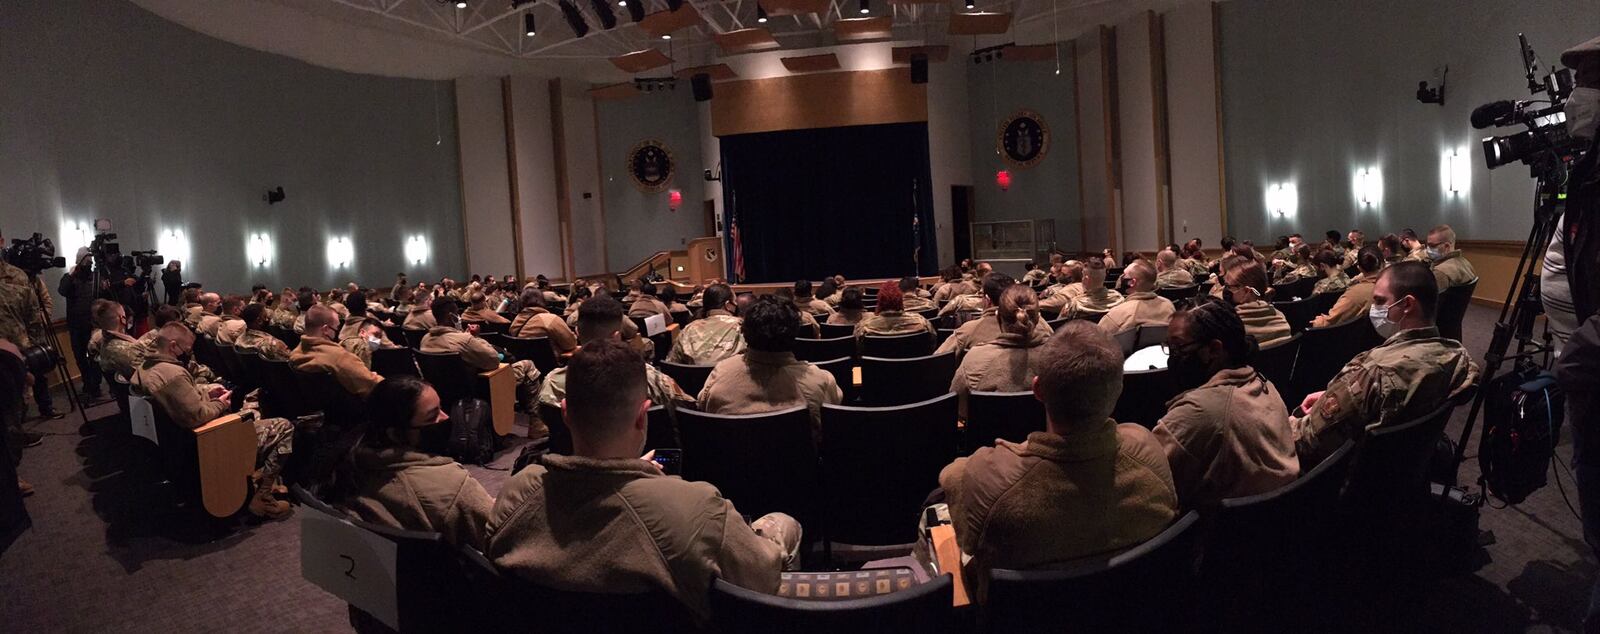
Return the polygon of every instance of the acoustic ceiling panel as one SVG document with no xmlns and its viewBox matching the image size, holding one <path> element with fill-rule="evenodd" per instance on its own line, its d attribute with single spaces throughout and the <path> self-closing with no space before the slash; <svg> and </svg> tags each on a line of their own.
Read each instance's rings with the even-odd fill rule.
<svg viewBox="0 0 1600 634">
<path fill-rule="evenodd" d="M 893 19 L 889 16 L 841 19 L 833 23 L 836 36 L 839 41 L 848 41 L 852 42 L 876 39 L 885 39 L 892 36 Z"/>
<path fill-rule="evenodd" d="M 792 72 L 799 73 L 838 70 L 840 66 L 837 56 L 831 53 L 825 54 L 796 57 L 785 57 L 780 60 L 786 68 Z"/>
<path fill-rule="evenodd" d="M 670 64 L 673 61 L 660 51 L 652 48 L 633 52 L 620 56 L 610 58 L 610 60 L 618 69 L 628 73 L 638 73 Z"/>
<path fill-rule="evenodd" d="M 614 100 L 631 98 L 638 95 L 638 90 L 632 82 L 621 83 L 593 88 L 588 91 L 588 94 L 595 99 L 602 100 Z"/>
<path fill-rule="evenodd" d="M 1006 13 L 979 12 L 977 13 L 953 13 L 950 17 L 949 22 L 948 33 L 952 35 L 973 35 L 1002 34 L 1008 31 L 1011 23 L 1011 13 Z"/>
<path fill-rule="evenodd" d="M 729 55 L 780 48 L 780 44 L 771 33 L 765 27 L 754 27 L 712 35 L 724 55 Z"/>
</svg>

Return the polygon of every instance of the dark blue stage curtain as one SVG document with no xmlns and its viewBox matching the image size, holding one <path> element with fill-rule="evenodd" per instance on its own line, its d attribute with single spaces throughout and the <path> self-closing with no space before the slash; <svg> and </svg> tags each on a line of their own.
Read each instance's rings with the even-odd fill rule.
<svg viewBox="0 0 1600 634">
<path fill-rule="evenodd" d="M 850 279 L 899 277 L 914 274 L 928 275 L 936 272 L 938 260 L 933 218 L 927 123 L 905 123 L 731 135 L 721 138 L 725 213 L 724 224 L 736 219 L 742 240 L 746 282 L 785 282 L 841 274 Z"/>
</svg>

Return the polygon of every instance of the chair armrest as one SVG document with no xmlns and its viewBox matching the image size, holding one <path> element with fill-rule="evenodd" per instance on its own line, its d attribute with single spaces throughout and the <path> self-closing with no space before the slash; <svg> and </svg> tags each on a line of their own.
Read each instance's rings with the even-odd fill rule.
<svg viewBox="0 0 1600 634">
<path fill-rule="evenodd" d="M 965 586 L 961 563 L 961 553 L 953 527 L 947 524 L 930 528 L 931 540 L 939 572 L 951 574 L 953 583 L 953 603 L 955 607 L 962 607 L 971 603 Z"/>
<path fill-rule="evenodd" d="M 517 395 L 517 385 L 509 365 L 501 363 L 497 368 L 479 373 L 479 384 L 489 403 L 493 427 L 497 435 L 504 436 L 512 433 L 515 420 L 515 410 Z"/>
<path fill-rule="evenodd" d="M 233 515 L 244 505 L 249 493 L 249 479 L 254 470 L 258 444 L 254 425 L 237 414 L 227 414 L 194 429 L 202 503 L 207 512 L 215 517 L 224 518 Z"/>
</svg>

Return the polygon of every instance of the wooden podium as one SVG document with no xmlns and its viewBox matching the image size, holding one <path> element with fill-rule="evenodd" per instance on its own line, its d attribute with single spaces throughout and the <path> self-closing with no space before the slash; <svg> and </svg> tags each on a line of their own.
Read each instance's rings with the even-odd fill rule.
<svg viewBox="0 0 1600 634">
<path fill-rule="evenodd" d="M 688 284 L 699 284 L 710 278 L 724 278 L 726 271 L 722 239 L 714 236 L 691 239 L 687 245 L 688 258 L 687 268 L 689 276 Z"/>
</svg>

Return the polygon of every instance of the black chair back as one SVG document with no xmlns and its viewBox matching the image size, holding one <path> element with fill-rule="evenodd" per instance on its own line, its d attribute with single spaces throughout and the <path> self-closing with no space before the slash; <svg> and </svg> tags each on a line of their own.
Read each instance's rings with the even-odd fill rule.
<svg viewBox="0 0 1600 634">
<path fill-rule="evenodd" d="M 1392 519 L 1398 510 L 1408 508 L 1414 510 L 1429 491 L 1427 472 L 1431 456 L 1457 402 L 1452 399 L 1428 414 L 1408 422 L 1383 426 L 1369 431 L 1358 445 L 1342 501 L 1347 513 L 1367 521 L 1384 522 L 1386 517 Z"/>
<path fill-rule="evenodd" d="M 400 325 L 381 324 L 381 327 L 389 341 L 400 346 L 409 346 L 403 329 Z"/>
<path fill-rule="evenodd" d="M 442 405 L 448 410 L 449 406 L 462 398 L 472 396 L 474 389 L 476 373 L 467 366 L 458 353 L 450 352 L 435 353 L 416 351 L 414 355 L 424 379 L 434 387 L 440 397 Z"/>
<path fill-rule="evenodd" d="M 1165 344 L 1168 337 L 1168 326 L 1164 324 L 1159 325 L 1151 324 L 1145 324 L 1138 327 L 1138 334 L 1134 346 L 1134 351 L 1152 346 Z"/>
<path fill-rule="evenodd" d="M 664 590 L 625 594 L 561 590 L 521 578 L 511 571 L 500 571 L 470 548 L 463 547 L 472 578 L 470 585 L 473 594 L 488 600 L 489 605 L 483 612 L 496 622 L 480 631 L 508 632 L 529 630 L 531 623 L 538 632 L 561 634 L 592 634 L 602 632 L 701 632 L 687 606 Z M 428 631 L 456 631 L 464 628 L 451 627 Z"/>
<path fill-rule="evenodd" d="M 665 374 L 673 379 L 684 392 L 692 397 L 697 396 L 703 388 L 708 377 L 715 365 L 707 365 L 681 364 L 663 360 L 659 365 L 659 369 Z"/>
<path fill-rule="evenodd" d="M 1000 633 L 1024 632 L 1105 631 L 1147 632 L 1181 630 L 1194 584 L 1193 564 L 1198 537 L 1198 515 L 1192 510 L 1158 535 L 1140 545 L 1112 557 L 1059 570 L 1020 571 L 1001 569 L 991 570 L 986 607 L 981 618 L 984 631 Z M 1070 601 L 1070 609 L 1064 609 L 1063 601 Z"/>
<path fill-rule="evenodd" d="M 209 336 L 196 334 L 192 349 L 194 358 L 200 363 L 210 368 L 215 372 L 227 378 L 231 378 L 227 362 L 223 360 L 219 349 L 215 343 Z"/>
<path fill-rule="evenodd" d="M 1135 327 L 1115 334 L 1113 338 L 1119 346 L 1124 356 L 1131 354 L 1136 348 L 1136 343 L 1138 335 L 1138 329 Z"/>
<path fill-rule="evenodd" d="M 952 605 L 953 585 L 950 574 L 944 574 L 925 583 L 874 597 L 868 589 L 853 594 L 864 598 L 805 600 L 752 591 L 718 579 L 713 581 L 710 597 L 713 630 L 721 632 L 801 633 L 889 631 L 939 633 L 953 632 L 955 621 Z M 857 574 L 864 578 L 871 578 L 870 570 L 863 573 L 840 573 L 841 582 L 852 582 Z"/>
<path fill-rule="evenodd" d="M 1209 511 L 1199 586 L 1207 597 L 1199 602 L 1207 607 L 1219 631 L 1264 631 L 1285 622 L 1306 605 L 1314 603 L 1312 589 L 1323 585 L 1335 510 L 1354 450 L 1354 443 L 1348 441 L 1323 462 L 1277 490 L 1253 496 L 1224 499 L 1217 508 Z"/>
<path fill-rule="evenodd" d="M 1305 330 L 1311 322 L 1319 313 L 1318 308 L 1319 300 L 1313 296 L 1298 300 L 1286 302 L 1272 302 L 1273 307 L 1283 314 L 1293 333 L 1297 334 Z"/>
<path fill-rule="evenodd" d="M 1198 291 L 1198 285 L 1191 284 L 1186 286 L 1163 288 L 1156 289 L 1157 295 L 1174 302 L 1191 299 L 1197 295 Z"/>
<path fill-rule="evenodd" d="M 1152 429 L 1166 413 L 1168 401 L 1181 392 L 1172 373 L 1167 368 L 1139 371 L 1123 371 L 1123 388 L 1111 417 L 1118 422 L 1136 423 Z"/>
<path fill-rule="evenodd" d="M 1286 411 L 1299 405 L 1299 401 L 1289 401 L 1284 386 L 1292 386 L 1292 379 L 1304 336 L 1297 333 L 1288 341 L 1258 351 L 1251 360 L 1251 365 L 1278 388 L 1280 397 L 1284 399 Z"/>
<path fill-rule="evenodd" d="M 1442 337 L 1459 341 L 1462 337 L 1462 322 L 1468 305 L 1479 281 L 1475 280 L 1467 285 L 1453 287 L 1439 292 L 1436 323 Z"/>
<path fill-rule="evenodd" d="M 968 395 L 964 448 L 967 453 L 994 443 L 995 439 L 1003 439 L 1014 442 L 1024 442 L 1030 432 L 1046 430 L 1046 420 L 1043 406 L 1031 391 L 1011 392 L 986 392 L 976 391 Z"/>
<path fill-rule="evenodd" d="M 1357 355 L 1381 344 L 1383 339 L 1375 332 L 1370 320 L 1364 315 L 1347 323 L 1321 328 L 1312 328 L 1303 333 L 1300 346 L 1306 353 L 1299 355 L 1294 365 L 1292 379 L 1288 384 L 1280 383 L 1276 384 L 1289 407 L 1297 406 L 1307 394 L 1323 390 L 1340 369 Z"/>
<path fill-rule="evenodd" d="M 301 392 L 296 374 L 287 360 L 269 360 L 260 360 L 261 374 L 267 392 L 269 408 L 272 412 L 272 416 L 293 419 L 310 413 L 318 409 L 317 405 Z"/>
<path fill-rule="evenodd" d="M 806 525 L 817 518 L 820 476 L 809 411 L 804 405 L 784 410 L 756 415 L 718 415 L 683 409 L 677 412 L 678 428 L 683 450 L 682 477 L 687 480 L 708 482 L 717 488 L 725 499 L 736 500 L 741 513 L 754 517 L 776 511 L 789 513 Z"/>
<path fill-rule="evenodd" d="M 421 375 L 414 358 L 414 351 L 408 347 L 385 347 L 372 350 L 372 370 L 385 378 L 404 376 L 420 377 Z"/>
<path fill-rule="evenodd" d="M 170 483 L 178 499 L 186 503 L 199 505 L 201 498 L 200 476 L 198 470 L 198 448 L 195 434 L 190 430 L 179 427 L 170 417 L 161 404 L 153 399 L 146 399 L 152 411 L 161 460 L 162 473 Z"/>
<path fill-rule="evenodd" d="M 933 350 L 933 339 L 924 331 L 900 335 L 866 335 L 861 338 L 861 353 L 863 357 L 872 357 L 896 359 L 906 359 L 930 355 Z"/>
<path fill-rule="evenodd" d="M 496 334 L 503 334 L 507 332 L 509 328 L 509 322 L 489 321 L 482 321 L 479 326 L 479 333 L 483 335 Z"/>
<path fill-rule="evenodd" d="M 848 324 L 839 324 L 819 323 L 821 330 L 821 335 L 823 339 L 837 338 L 854 335 L 855 326 Z"/>
<path fill-rule="evenodd" d="M 1047 325 L 1054 331 L 1058 330 L 1064 326 L 1070 320 L 1067 318 L 1058 318 L 1051 319 L 1046 321 Z M 942 345 L 942 338 L 941 343 Z"/>
<path fill-rule="evenodd" d="M 256 367 L 250 360 L 260 358 L 254 348 L 241 348 L 229 345 L 223 348 L 224 353 L 230 356 L 238 391 L 242 394 L 247 394 L 263 385 L 261 378 L 255 371 Z"/>
<path fill-rule="evenodd" d="M 1342 295 L 1344 291 L 1342 290 L 1337 292 L 1332 292 L 1320 293 L 1313 296 L 1315 308 L 1314 311 L 1316 315 L 1322 315 L 1328 313 Z"/>
<path fill-rule="evenodd" d="M 888 407 L 862 407 L 822 405 L 822 432 L 823 496 L 826 512 L 826 536 L 829 542 L 870 546 L 909 545 L 917 540 L 916 517 L 928 493 L 939 486 L 938 473 L 957 456 L 957 394 L 948 393 L 919 403 Z"/>
<path fill-rule="evenodd" d="M 826 361 L 843 357 L 856 357 L 856 339 L 852 336 L 827 339 L 798 338 L 794 339 L 794 352 L 797 359 L 804 361 L 817 362 Z"/>
<path fill-rule="evenodd" d="M 403 344 L 415 350 L 420 350 L 421 343 L 427 332 L 428 331 L 417 329 L 410 329 L 402 328 L 402 340 Z"/>
<path fill-rule="evenodd" d="M 854 375 L 855 359 L 848 356 L 825 361 L 811 362 L 819 368 L 825 370 L 833 375 L 843 394 L 842 404 L 855 404 L 859 398 L 859 391 L 854 383 Z"/>
<path fill-rule="evenodd" d="M 555 370 L 559 365 L 554 348 L 547 337 L 515 337 L 507 335 L 499 335 L 489 341 L 504 348 L 519 360 L 529 360 L 544 376 Z"/>
<path fill-rule="evenodd" d="M 861 357 L 861 396 L 863 404 L 874 406 L 899 405 L 920 402 L 948 392 L 952 378 L 958 365 L 954 351 L 910 358 L 882 358 L 867 356 Z"/>
</svg>

